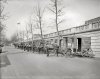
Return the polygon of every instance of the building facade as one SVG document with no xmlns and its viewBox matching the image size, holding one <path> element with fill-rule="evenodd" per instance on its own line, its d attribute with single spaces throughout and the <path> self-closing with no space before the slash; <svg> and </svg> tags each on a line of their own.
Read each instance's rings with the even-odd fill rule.
<svg viewBox="0 0 100 79">
<path fill-rule="evenodd" d="M 92 48 L 92 49 L 95 55 L 96 53 L 96 55 L 100 54 L 100 17 L 99 17 L 92 19 L 87 21 L 86 20 L 84 25 L 83 25 L 71 28 L 59 31 L 60 37 L 61 37 L 60 40 L 61 48 L 71 48 L 74 52 L 78 51 L 80 52 L 85 49 L 88 48 Z M 52 33 L 44 35 L 44 39 L 50 41 L 52 43 L 58 43 L 58 41 L 57 32 L 53 32 L 55 33 Z"/>
</svg>

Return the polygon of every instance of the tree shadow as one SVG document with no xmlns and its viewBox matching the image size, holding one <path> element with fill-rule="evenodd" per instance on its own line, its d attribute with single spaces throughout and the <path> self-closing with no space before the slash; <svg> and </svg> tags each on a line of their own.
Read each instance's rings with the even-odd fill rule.
<svg viewBox="0 0 100 79">
<path fill-rule="evenodd" d="M 11 65 L 11 64 L 6 54 L 2 55 L 0 55 L 0 68 L 5 67 L 9 65 Z"/>
</svg>

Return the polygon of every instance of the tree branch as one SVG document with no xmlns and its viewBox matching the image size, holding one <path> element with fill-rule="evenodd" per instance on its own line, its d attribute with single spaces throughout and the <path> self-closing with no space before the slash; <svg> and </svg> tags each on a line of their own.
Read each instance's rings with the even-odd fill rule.
<svg viewBox="0 0 100 79">
<path fill-rule="evenodd" d="M 64 19 L 62 20 L 57 23 L 58 25 L 65 21 Z"/>
<path fill-rule="evenodd" d="M 56 12 L 48 7 L 49 10 L 56 14 Z"/>
</svg>

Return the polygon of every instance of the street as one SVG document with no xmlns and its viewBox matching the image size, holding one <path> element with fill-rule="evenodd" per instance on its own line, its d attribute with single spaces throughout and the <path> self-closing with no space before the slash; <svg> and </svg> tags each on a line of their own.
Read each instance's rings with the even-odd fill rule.
<svg viewBox="0 0 100 79">
<path fill-rule="evenodd" d="M 4 53 L 0 54 L 0 79 L 100 79 L 100 60 L 99 56 L 98 58 L 89 58 L 75 57 L 71 57 L 73 58 L 61 56 L 59 54 L 59 57 L 52 55 L 48 57 L 47 58 L 46 54 L 39 54 L 25 51 L 18 49 L 14 49 L 16 48 L 9 46 L 7 46 L 3 48 L 3 52 Z"/>
</svg>

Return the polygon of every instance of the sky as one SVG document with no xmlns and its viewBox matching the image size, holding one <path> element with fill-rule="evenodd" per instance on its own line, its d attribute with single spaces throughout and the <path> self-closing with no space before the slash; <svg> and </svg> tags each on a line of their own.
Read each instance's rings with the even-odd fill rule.
<svg viewBox="0 0 100 79">
<path fill-rule="evenodd" d="M 91 19 L 95 18 L 100 16 L 100 0 L 62 0 L 63 4 L 65 7 L 63 11 L 64 11 L 64 15 L 62 17 L 65 21 L 59 26 L 59 30 L 61 30 L 77 26 L 84 24 L 85 21 Z M 25 30 L 26 25 L 29 20 L 29 17 L 32 15 L 33 11 L 33 7 L 37 4 L 37 0 L 8 0 L 7 4 L 5 6 L 5 10 L 4 12 L 8 14 L 9 18 L 8 19 L 5 23 L 6 23 L 6 31 L 5 31 L 7 38 L 10 38 L 16 31 Z M 56 29 L 53 24 L 52 21 L 53 23 L 54 16 L 53 18 L 53 13 L 48 10 L 47 7 L 51 7 L 47 5 L 51 2 L 48 0 L 38 0 L 39 3 L 40 1 L 41 7 L 45 7 L 46 10 L 45 11 L 43 17 L 44 21 L 43 26 L 43 34 L 51 33 L 52 32 L 56 31 Z M 38 32 L 39 34 L 39 30 L 37 31 L 36 29 L 35 33 Z M 17 24 L 20 22 L 20 25 Z"/>
</svg>

